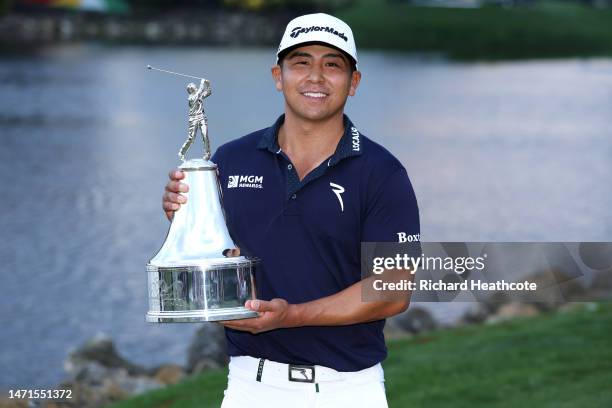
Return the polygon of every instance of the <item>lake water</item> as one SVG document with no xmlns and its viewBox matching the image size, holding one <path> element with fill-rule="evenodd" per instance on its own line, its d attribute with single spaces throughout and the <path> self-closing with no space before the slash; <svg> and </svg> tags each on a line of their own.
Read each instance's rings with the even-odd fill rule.
<svg viewBox="0 0 612 408">
<path fill-rule="evenodd" d="M 160 246 L 168 226 L 159 206 L 168 170 L 177 165 L 176 153 L 186 134 L 185 80 L 144 69 L 147 64 L 211 78 L 215 93 L 206 101 L 213 147 L 272 123 L 282 110 L 282 97 L 274 89 L 269 73 L 274 49 L 169 48 L 109 47 L 75 44 L 20 57 L 0 57 L 0 166 L 4 183 L 2 190 L 1 235 L 2 284 L 0 288 L 0 389 L 53 386 L 64 376 L 62 364 L 69 350 L 100 332 L 114 337 L 119 352 L 135 362 L 149 366 L 165 362 L 184 363 L 187 348 L 197 325 L 154 325 L 143 322 L 147 306 L 144 265 Z M 350 100 L 346 110 L 360 131 L 389 148 L 407 167 L 419 201 L 424 241 L 610 241 L 612 237 L 612 188 L 612 59 L 577 59 L 499 63 L 449 63 L 443 60 L 383 52 L 363 51 L 359 65 L 364 75 L 357 97 Z M 451 321 L 458 315 L 453 305 L 430 305 L 441 320 Z"/>
</svg>

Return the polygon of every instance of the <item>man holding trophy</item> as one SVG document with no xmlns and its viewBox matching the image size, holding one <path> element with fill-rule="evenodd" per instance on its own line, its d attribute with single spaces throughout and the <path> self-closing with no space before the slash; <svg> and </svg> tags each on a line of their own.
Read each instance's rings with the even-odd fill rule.
<svg viewBox="0 0 612 408">
<path fill-rule="evenodd" d="M 257 317 L 223 321 L 230 358 L 228 384 L 222 407 L 387 407 L 381 363 L 387 354 L 383 333 L 384 319 L 406 310 L 410 300 L 364 302 L 361 295 L 361 242 L 397 242 L 399 236 L 419 236 L 419 217 L 416 199 L 406 171 L 400 162 L 385 149 L 360 133 L 344 113 L 347 97 L 355 95 L 362 75 L 357 69 L 357 53 L 351 28 L 342 21 L 327 14 L 312 14 L 296 18 L 289 23 L 280 44 L 272 74 L 276 89 L 284 94 L 284 112 L 271 127 L 257 131 L 219 147 L 211 160 L 218 168 L 228 229 L 241 255 L 259 257 L 261 264 L 254 277 L 258 299 L 247 300 L 244 307 L 258 313 Z M 179 206 L 192 204 L 181 193 L 187 193 L 183 170 L 171 171 L 163 201 L 163 208 L 170 220 Z"/>
</svg>

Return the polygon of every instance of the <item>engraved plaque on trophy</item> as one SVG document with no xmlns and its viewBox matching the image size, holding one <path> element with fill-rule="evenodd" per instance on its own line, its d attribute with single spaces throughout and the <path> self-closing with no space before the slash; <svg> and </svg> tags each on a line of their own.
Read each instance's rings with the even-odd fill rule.
<svg viewBox="0 0 612 408">
<path fill-rule="evenodd" d="M 246 300 L 256 297 L 253 276 L 259 260 L 241 256 L 227 229 L 221 201 L 221 191 L 217 173 L 217 165 L 210 161 L 210 148 L 206 118 L 202 101 L 212 93 L 209 80 L 155 68 L 148 65 L 148 69 L 199 79 L 199 87 L 192 83 L 187 84 L 189 110 L 187 139 L 178 153 L 182 163 L 179 167 L 185 174 L 184 182 L 189 186 L 189 192 L 184 194 L 188 200 L 175 213 L 163 245 L 147 265 L 149 309 L 146 315 L 146 321 L 159 323 L 217 321 L 257 317 L 257 313 L 244 307 Z M 186 160 L 185 156 L 199 130 L 202 136 L 204 151 L 202 158 Z"/>
</svg>

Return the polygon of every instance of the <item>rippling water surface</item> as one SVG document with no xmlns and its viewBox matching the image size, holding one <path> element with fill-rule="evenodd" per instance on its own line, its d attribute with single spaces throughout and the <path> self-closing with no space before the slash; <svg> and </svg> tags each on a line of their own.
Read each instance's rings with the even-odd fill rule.
<svg viewBox="0 0 612 408">
<path fill-rule="evenodd" d="M 138 363 L 152 365 L 167 362 L 183 363 L 195 325 L 151 325 L 143 322 L 147 306 L 144 264 L 160 246 L 168 225 L 160 211 L 160 198 L 167 172 L 177 164 L 176 153 L 186 134 L 185 80 L 145 70 L 147 63 L 210 78 L 215 92 L 207 101 L 211 138 L 215 146 L 272 123 L 282 109 L 282 97 L 274 91 L 269 72 L 274 53 L 273 49 L 117 48 L 72 45 L 17 58 L 0 58 L 0 167 L 3 174 L 0 257 L 2 261 L 0 363 L 0 388 L 53 386 L 63 377 L 62 364 L 69 350 L 99 332 L 113 337 L 121 354 Z M 423 239 L 431 241 L 579 241 L 612 239 L 612 191 L 609 187 L 612 169 L 612 59 L 456 64 L 389 53 L 361 52 L 360 67 L 365 74 L 357 97 L 351 100 L 346 110 L 359 129 L 391 150 L 407 167 L 420 202 Z M 435 305 L 434 313 L 447 322 L 457 317 L 457 310 L 451 305 Z"/>
</svg>

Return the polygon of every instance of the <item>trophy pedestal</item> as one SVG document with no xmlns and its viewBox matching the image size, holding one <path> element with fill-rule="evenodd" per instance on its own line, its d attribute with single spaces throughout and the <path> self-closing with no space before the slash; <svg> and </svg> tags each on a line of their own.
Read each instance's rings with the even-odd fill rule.
<svg viewBox="0 0 612 408">
<path fill-rule="evenodd" d="M 257 317 L 258 313 L 244 307 L 245 301 L 255 298 L 256 294 L 253 278 L 259 259 L 242 256 L 227 256 L 237 248 L 228 232 L 221 203 L 221 196 L 216 164 L 207 160 L 192 159 L 179 166 L 185 173 L 184 181 L 189 187 L 189 192 L 184 194 L 188 201 L 175 213 L 165 241 L 159 251 L 147 264 L 149 308 L 145 321 L 156 323 L 220 321 Z"/>
<path fill-rule="evenodd" d="M 147 322 L 163 323 L 196 322 L 228 320 L 257 317 L 258 313 L 244 307 L 244 303 L 252 297 L 253 290 L 252 273 L 258 262 L 242 257 L 234 257 L 204 266 L 182 266 L 160 267 L 149 264 L 147 268 L 149 295 L 149 310 L 145 317 Z"/>
</svg>

